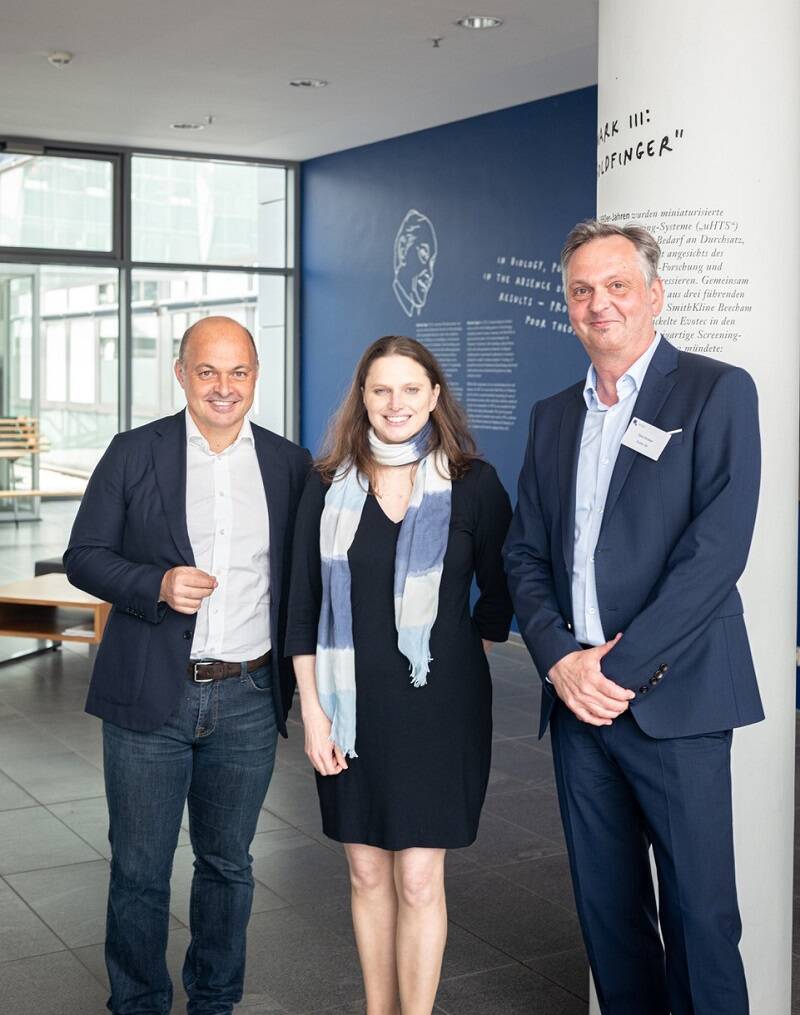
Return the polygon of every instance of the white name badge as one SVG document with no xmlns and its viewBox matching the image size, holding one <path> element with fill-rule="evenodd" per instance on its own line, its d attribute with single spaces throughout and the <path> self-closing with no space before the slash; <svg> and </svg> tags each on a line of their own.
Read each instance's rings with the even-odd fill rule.
<svg viewBox="0 0 800 1015">
<path fill-rule="evenodd" d="M 631 421 L 627 430 L 622 439 L 621 444 L 657 462 L 673 434 L 635 417 Z"/>
</svg>

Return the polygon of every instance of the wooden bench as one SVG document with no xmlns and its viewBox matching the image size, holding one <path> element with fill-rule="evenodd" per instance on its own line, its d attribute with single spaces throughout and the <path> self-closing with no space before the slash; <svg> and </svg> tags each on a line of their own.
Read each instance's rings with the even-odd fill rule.
<svg viewBox="0 0 800 1015">
<path fill-rule="evenodd" d="M 23 498 L 32 498 L 52 496 L 65 496 L 65 491 L 46 491 L 39 489 L 16 489 L 15 464 L 20 458 L 39 455 L 41 452 L 50 450 L 50 443 L 41 434 L 37 417 L 0 417 L 0 459 L 9 461 L 9 489 L 0 490 L 0 498 L 13 498 L 14 516 L 15 525 L 19 522 L 18 509 L 18 499 Z"/>
<path fill-rule="evenodd" d="M 0 417 L 0 451 L 4 452 L 3 457 L 14 457 L 12 452 L 17 451 L 17 457 L 32 453 L 38 453 L 42 450 L 49 450 L 49 444 L 40 434 L 38 418 L 32 417 L 23 417 Z"/>
</svg>

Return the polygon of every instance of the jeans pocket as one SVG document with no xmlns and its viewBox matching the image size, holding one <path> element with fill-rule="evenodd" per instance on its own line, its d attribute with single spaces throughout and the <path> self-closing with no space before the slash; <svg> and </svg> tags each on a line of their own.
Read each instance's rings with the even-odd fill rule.
<svg viewBox="0 0 800 1015">
<path fill-rule="evenodd" d="M 246 674 L 247 685 L 252 689 L 259 692 L 271 691 L 272 677 L 271 667 L 267 666 L 263 666 Z"/>
</svg>

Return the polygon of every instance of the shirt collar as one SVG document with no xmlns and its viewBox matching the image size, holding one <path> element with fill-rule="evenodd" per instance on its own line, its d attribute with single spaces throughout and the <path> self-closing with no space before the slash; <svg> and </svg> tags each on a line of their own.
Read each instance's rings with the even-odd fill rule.
<svg viewBox="0 0 800 1015">
<path fill-rule="evenodd" d="M 207 439 L 201 433 L 187 407 L 185 411 L 185 419 L 187 443 L 199 448 L 208 454 L 214 454 L 210 449 Z M 245 415 L 239 434 L 234 442 L 219 454 L 224 454 L 233 450 L 243 442 L 248 442 L 253 446 L 254 440 L 251 423 L 249 417 Z"/>
<path fill-rule="evenodd" d="M 621 401 L 632 393 L 638 393 L 641 388 L 645 375 L 661 339 L 660 334 L 656 333 L 655 337 L 643 354 L 633 363 L 622 377 L 617 381 L 617 394 Z M 610 407 L 601 402 L 597 395 L 597 378 L 594 365 L 590 363 L 583 392 L 584 399 L 588 410 L 605 411 Z"/>
</svg>

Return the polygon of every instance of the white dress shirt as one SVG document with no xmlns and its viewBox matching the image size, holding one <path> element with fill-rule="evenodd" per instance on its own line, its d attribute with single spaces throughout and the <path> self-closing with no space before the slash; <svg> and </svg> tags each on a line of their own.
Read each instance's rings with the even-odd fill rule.
<svg viewBox="0 0 800 1015">
<path fill-rule="evenodd" d="M 601 623 L 595 578 L 594 557 L 610 482 L 623 437 L 630 421 L 635 403 L 647 370 L 661 338 L 657 334 L 649 347 L 618 381 L 616 386 L 618 401 L 612 406 L 605 405 L 597 396 L 597 380 L 594 366 L 590 365 L 583 393 L 587 409 L 581 440 L 577 471 L 572 592 L 574 635 L 580 643 L 601 646 L 607 639 Z"/>
<path fill-rule="evenodd" d="M 211 451 L 187 409 L 186 414 L 187 450 L 186 507 L 187 528 L 196 566 L 217 579 L 218 585 L 211 595 L 203 600 L 197 618 L 191 652 L 191 659 L 211 658 L 224 661 L 239 662 L 258 658 L 271 648 L 269 570 L 269 523 L 267 503 L 250 421 L 246 418 L 235 442 L 218 454 Z"/>
</svg>

